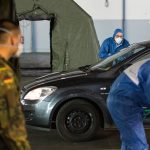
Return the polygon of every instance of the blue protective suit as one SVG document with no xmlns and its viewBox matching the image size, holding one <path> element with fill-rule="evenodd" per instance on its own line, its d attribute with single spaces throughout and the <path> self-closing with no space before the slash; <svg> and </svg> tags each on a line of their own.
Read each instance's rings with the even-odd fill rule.
<svg viewBox="0 0 150 150">
<path fill-rule="evenodd" d="M 113 119 L 120 132 L 120 136 L 122 141 L 122 145 L 121 150 L 148 150 L 148 146 L 147 142 L 143 125 L 143 106 L 149 107 L 150 105 L 150 60 L 143 60 L 131 66 L 122 73 L 116 80 L 113 84 L 108 97 L 107 101 L 107 105 Z"/>
<path fill-rule="evenodd" d="M 116 43 L 114 39 L 117 33 L 120 32 L 123 34 L 123 31 L 120 29 L 116 29 L 114 32 L 113 37 L 108 38 L 105 40 L 104 41 L 101 46 L 99 50 L 99 58 L 103 59 L 108 57 L 109 56 L 110 56 L 118 52 L 122 49 L 128 47 L 130 45 L 128 41 L 125 39 L 123 39 L 122 43 L 119 45 Z"/>
</svg>

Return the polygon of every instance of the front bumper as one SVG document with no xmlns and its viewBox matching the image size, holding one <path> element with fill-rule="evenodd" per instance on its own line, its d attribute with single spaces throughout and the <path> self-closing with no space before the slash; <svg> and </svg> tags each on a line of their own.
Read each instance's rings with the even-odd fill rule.
<svg viewBox="0 0 150 150">
<path fill-rule="evenodd" d="M 21 101 L 23 108 L 24 113 L 26 122 L 29 125 L 37 126 L 46 127 L 50 127 L 50 115 L 51 111 L 50 102 L 42 101 L 33 102 L 28 100 L 21 100 Z"/>
</svg>

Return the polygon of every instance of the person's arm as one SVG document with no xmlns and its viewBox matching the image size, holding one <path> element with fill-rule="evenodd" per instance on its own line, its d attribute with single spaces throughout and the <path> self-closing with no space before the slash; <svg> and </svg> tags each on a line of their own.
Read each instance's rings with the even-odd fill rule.
<svg viewBox="0 0 150 150">
<path fill-rule="evenodd" d="M 2 138 L 5 144 L 8 148 L 8 149 L 15 150 L 30 150 L 30 146 L 28 141 L 27 138 L 27 133 L 26 133 L 24 117 L 22 111 L 21 106 L 19 102 L 19 96 L 14 84 L 12 82 L 10 77 L 7 82 L 3 80 L 0 80 L 0 135 Z"/>
<path fill-rule="evenodd" d="M 106 39 L 102 44 L 99 50 L 99 58 L 103 58 L 102 59 L 106 58 L 111 55 L 109 51 L 109 46 L 108 39 Z"/>
</svg>

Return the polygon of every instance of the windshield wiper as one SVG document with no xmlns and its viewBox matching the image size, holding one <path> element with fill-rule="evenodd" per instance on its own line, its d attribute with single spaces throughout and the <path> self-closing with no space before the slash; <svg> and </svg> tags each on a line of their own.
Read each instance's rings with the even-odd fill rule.
<svg viewBox="0 0 150 150">
<path fill-rule="evenodd" d="M 85 66 L 79 67 L 79 70 L 85 71 L 89 70 L 89 69 L 91 65 L 87 65 Z"/>
</svg>

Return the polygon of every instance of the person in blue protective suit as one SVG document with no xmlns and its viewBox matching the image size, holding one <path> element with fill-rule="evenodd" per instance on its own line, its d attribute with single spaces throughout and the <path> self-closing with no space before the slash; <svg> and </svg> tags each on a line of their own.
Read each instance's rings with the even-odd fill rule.
<svg viewBox="0 0 150 150">
<path fill-rule="evenodd" d="M 104 59 L 118 52 L 122 49 L 128 47 L 130 45 L 128 41 L 125 38 L 124 40 L 124 35 L 122 30 L 120 29 L 116 29 L 114 32 L 113 37 L 108 37 L 110 38 L 105 39 L 101 46 L 99 50 L 99 58 Z"/>
<path fill-rule="evenodd" d="M 148 146 L 145 134 L 143 123 L 143 107 L 149 107 L 150 105 L 150 59 L 146 59 L 135 63 L 125 70 L 115 81 L 112 86 L 109 94 L 107 99 L 107 103 L 108 109 L 111 115 L 113 120 L 120 132 L 120 137 L 122 141 L 122 145 L 121 150 L 148 150 Z"/>
</svg>

